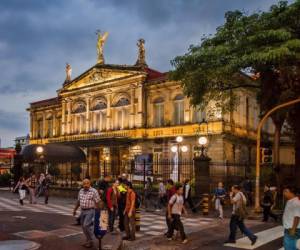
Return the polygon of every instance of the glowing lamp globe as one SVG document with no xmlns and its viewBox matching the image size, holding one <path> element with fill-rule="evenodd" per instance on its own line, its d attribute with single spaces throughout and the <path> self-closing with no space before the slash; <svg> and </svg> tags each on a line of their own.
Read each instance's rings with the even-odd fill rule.
<svg viewBox="0 0 300 250">
<path fill-rule="evenodd" d="M 177 138 L 176 136 L 176 141 L 177 143 L 181 143 L 183 141 L 183 137 L 179 136 Z"/>
<path fill-rule="evenodd" d="M 172 146 L 171 149 L 172 152 L 175 153 L 177 152 L 177 146 Z"/>
<path fill-rule="evenodd" d="M 39 154 L 42 154 L 44 150 L 45 149 L 41 146 L 39 146 L 36 148 L 36 152 Z"/>
<path fill-rule="evenodd" d="M 181 147 L 181 151 L 185 153 L 186 152 L 188 151 L 188 147 L 184 145 L 184 146 Z"/>
<path fill-rule="evenodd" d="M 208 140 L 207 139 L 207 138 L 203 136 L 201 137 L 200 137 L 198 141 L 200 145 L 204 146 L 205 145 L 206 145 Z"/>
</svg>

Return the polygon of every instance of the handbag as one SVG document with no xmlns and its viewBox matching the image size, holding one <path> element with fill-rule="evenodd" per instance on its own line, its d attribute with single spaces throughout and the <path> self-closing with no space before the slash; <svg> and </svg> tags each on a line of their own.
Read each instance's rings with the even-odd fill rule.
<svg viewBox="0 0 300 250">
<path fill-rule="evenodd" d="M 240 219 L 238 220 L 242 220 L 248 217 L 248 213 L 246 205 L 246 201 L 245 203 L 243 197 L 240 193 L 241 199 L 239 206 L 238 206 L 235 211 L 235 215 Z"/>
</svg>

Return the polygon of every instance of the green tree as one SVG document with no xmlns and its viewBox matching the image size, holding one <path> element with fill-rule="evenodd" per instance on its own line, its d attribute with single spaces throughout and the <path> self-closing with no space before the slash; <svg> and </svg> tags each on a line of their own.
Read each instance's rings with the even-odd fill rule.
<svg viewBox="0 0 300 250">
<path fill-rule="evenodd" d="M 191 99 L 192 104 L 204 106 L 213 99 L 224 112 L 234 109 L 239 101 L 234 90 L 241 88 L 256 89 L 262 115 L 276 105 L 299 97 L 300 93 L 299 75 L 300 71 L 300 1 L 298 0 L 294 3 L 289 5 L 286 1 L 282 1 L 272 6 L 268 12 L 260 12 L 248 15 L 239 11 L 226 12 L 224 25 L 218 27 L 215 35 L 203 37 L 201 45 L 192 45 L 185 55 L 176 57 L 171 64 L 176 68 L 171 74 L 171 78 L 181 81 L 185 92 Z M 295 133 L 296 167 L 300 168 L 300 105 L 289 110 L 289 122 Z M 276 163 L 278 163 L 280 132 L 286 116 L 285 112 L 278 112 L 271 117 L 276 127 L 275 140 Z M 256 80 L 252 82 L 241 76 L 247 72 L 252 74 Z M 296 179 L 300 179 L 300 169 L 296 170 Z"/>
</svg>

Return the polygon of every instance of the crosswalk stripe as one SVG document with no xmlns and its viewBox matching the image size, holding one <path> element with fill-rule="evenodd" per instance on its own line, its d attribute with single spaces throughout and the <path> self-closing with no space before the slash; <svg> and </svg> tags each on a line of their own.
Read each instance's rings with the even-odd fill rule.
<svg viewBox="0 0 300 250">
<path fill-rule="evenodd" d="M 255 249 L 270 242 L 280 238 L 284 236 L 283 235 L 284 230 L 282 226 L 276 226 L 278 227 L 273 227 L 273 228 L 262 231 L 255 234 L 258 238 L 256 244 L 252 246 L 249 241 L 248 237 L 244 237 L 238 240 L 237 240 L 235 244 L 229 243 L 223 245 L 225 246 L 229 246 L 234 248 L 251 249 Z"/>
<path fill-rule="evenodd" d="M 4 207 L 4 205 L 7 207 L 5 208 L 11 211 L 29 211 L 36 212 L 51 213 L 55 213 L 65 215 L 71 215 L 70 211 L 72 211 L 71 209 L 69 210 L 60 206 L 56 206 L 60 208 L 59 209 L 49 208 L 45 205 L 37 204 L 24 204 L 24 206 L 19 205 L 18 201 L 16 200 L 11 200 L 4 198 L 0 197 L 0 206 Z M 6 203 L 11 204 L 9 205 L 5 204 Z"/>
<path fill-rule="evenodd" d="M 56 204 L 47 204 L 47 206 L 52 208 L 64 211 L 67 213 L 71 214 L 73 210 L 74 207 L 61 206 Z"/>
<path fill-rule="evenodd" d="M 6 204 L 2 202 L 0 202 L 0 207 L 1 207 L 10 211 L 22 211 L 22 210 L 16 207 L 14 207 L 10 205 Z"/>
</svg>

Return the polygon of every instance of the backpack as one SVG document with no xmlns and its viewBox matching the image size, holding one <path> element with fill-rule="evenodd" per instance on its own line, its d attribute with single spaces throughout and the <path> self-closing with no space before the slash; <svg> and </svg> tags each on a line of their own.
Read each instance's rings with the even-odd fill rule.
<svg viewBox="0 0 300 250">
<path fill-rule="evenodd" d="M 239 195 L 241 196 L 241 201 L 238 207 L 235 212 L 236 216 L 240 219 L 238 220 L 242 220 L 248 217 L 248 213 L 247 209 L 246 204 L 243 199 L 243 197 L 240 193 Z"/>
</svg>

